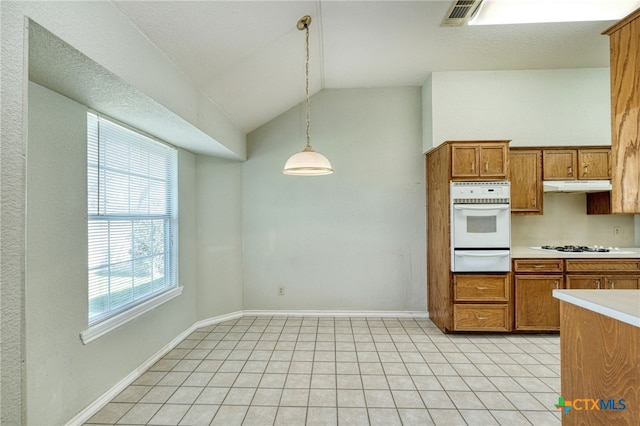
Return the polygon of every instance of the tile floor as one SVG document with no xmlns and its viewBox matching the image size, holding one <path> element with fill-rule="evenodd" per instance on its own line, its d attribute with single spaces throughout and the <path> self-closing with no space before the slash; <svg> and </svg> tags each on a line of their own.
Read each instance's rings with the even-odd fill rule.
<svg viewBox="0 0 640 426">
<path fill-rule="evenodd" d="M 559 362 L 559 337 L 555 335 L 444 335 L 429 320 L 408 318 L 276 317 L 245 317 L 199 329 L 190 335 L 90 419 L 86 424 L 213 425 L 483 425 L 560 425 L 560 411 L 554 407 L 560 393 Z"/>
</svg>

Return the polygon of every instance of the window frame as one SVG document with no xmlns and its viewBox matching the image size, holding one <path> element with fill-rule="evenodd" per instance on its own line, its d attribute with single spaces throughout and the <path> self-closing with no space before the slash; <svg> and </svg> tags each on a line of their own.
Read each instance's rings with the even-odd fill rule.
<svg viewBox="0 0 640 426">
<path fill-rule="evenodd" d="M 88 256 L 87 309 L 88 328 L 79 335 L 85 344 L 182 294 L 182 288 L 179 284 L 178 259 L 178 149 L 143 132 L 93 111 L 87 111 L 87 224 L 88 230 L 100 228 L 99 223 L 105 223 L 106 237 L 92 240 L 89 232 L 87 243 Z M 166 186 L 163 194 L 164 205 L 161 212 L 153 211 L 150 203 L 148 212 L 132 211 L 137 209 L 132 200 L 132 178 L 147 179 L 143 186 L 149 194 L 149 187 L 155 179 L 150 168 L 142 175 L 133 171 L 134 159 L 130 152 L 140 150 L 147 156 L 164 151 L 161 156 L 167 164 L 163 171 L 167 174 L 159 182 Z M 128 288 L 131 300 L 120 306 L 110 307 L 101 314 L 92 316 L 90 310 L 91 290 L 97 288 L 89 275 L 100 269 L 106 272 L 107 289 L 105 294 L 110 305 L 115 292 L 111 287 L 113 278 L 119 276 L 112 272 L 112 266 L 123 263 L 129 269 L 131 284 Z M 127 202 L 121 205 L 128 211 L 109 211 L 106 192 L 107 175 L 111 171 L 106 160 L 101 160 L 100 155 L 106 147 L 112 148 L 123 142 L 126 150 L 121 159 L 127 167 L 118 172 L 120 177 L 126 177 L 127 182 L 114 193 L 117 198 L 126 198 Z M 135 266 L 141 260 L 150 262 L 152 270 L 149 283 L 153 286 L 154 261 L 145 258 L 158 259 L 162 262 L 162 286 L 148 294 L 136 297 Z M 140 226 L 151 226 L 154 231 L 159 221 L 162 229 L 162 250 L 141 256 L 134 254 L 138 247 L 134 231 Z M 112 240 L 111 225 L 131 226 L 131 234 L 125 234 L 122 241 L 130 240 L 123 247 L 129 252 L 124 261 L 113 260 L 115 256 L 110 245 Z M 107 254 L 107 260 L 91 265 L 92 244 L 97 242 L 101 250 Z M 100 130 L 101 122 L 121 133 L 113 139 L 103 140 Z M 147 246 L 155 247 L 155 238 L 149 237 Z M 103 200 L 102 207 L 99 200 Z"/>
</svg>

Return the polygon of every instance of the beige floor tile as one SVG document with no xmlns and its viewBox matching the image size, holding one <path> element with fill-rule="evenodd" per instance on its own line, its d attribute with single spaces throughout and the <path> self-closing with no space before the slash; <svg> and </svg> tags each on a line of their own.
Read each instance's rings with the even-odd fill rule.
<svg viewBox="0 0 640 426">
<path fill-rule="evenodd" d="M 127 413 L 118 420 L 117 424 L 146 424 L 155 414 L 162 406 L 162 404 L 156 404 L 138 403 L 131 408 Z"/>
<path fill-rule="evenodd" d="M 401 426 L 402 424 L 397 409 L 393 408 L 369 408 L 368 413 L 371 426 Z"/>
<path fill-rule="evenodd" d="M 221 405 L 231 388 L 215 387 L 206 387 L 198 397 L 195 402 L 196 404 L 217 405 Z"/>
<path fill-rule="evenodd" d="M 121 402 L 136 403 L 153 387 L 149 386 L 139 386 L 131 385 L 126 388 L 115 397 L 111 402 Z"/>
<path fill-rule="evenodd" d="M 270 426 L 274 423 L 278 409 L 278 406 L 250 406 L 243 421 L 242 426 Z"/>
<path fill-rule="evenodd" d="M 131 403 L 118 403 L 110 402 L 101 409 L 89 419 L 87 423 L 102 424 L 114 424 L 135 405 Z"/>
<path fill-rule="evenodd" d="M 331 407 L 309 407 L 307 413 L 306 426 L 332 426 L 337 425 L 337 408 Z"/>
<path fill-rule="evenodd" d="M 367 407 L 372 408 L 395 408 L 395 403 L 391 391 L 385 390 L 365 390 L 364 393 Z"/>
<path fill-rule="evenodd" d="M 480 409 L 476 410 L 468 409 L 460 409 L 459 411 L 462 416 L 466 422 L 470 426 L 497 426 L 498 424 L 494 417 L 490 413 L 488 410 L 484 410 Z"/>
<path fill-rule="evenodd" d="M 224 405 L 220 406 L 212 422 L 211 421 L 211 426 L 240 426 L 242 423 L 249 407 L 247 406 L 238 406 Z"/>
<path fill-rule="evenodd" d="M 145 403 L 165 403 L 178 388 L 179 387 L 173 386 L 156 386 L 151 389 L 141 398 L 140 402 Z"/>
<path fill-rule="evenodd" d="M 176 390 L 167 401 L 168 404 L 193 404 L 198 397 L 204 389 L 204 387 L 188 387 L 184 386 L 186 387 L 181 387 Z"/>
<path fill-rule="evenodd" d="M 311 389 L 309 395 L 309 406 L 315 406 L 336 407 L 337 401 L 337 395 L 336 390 L 332 389 Z"/>
<path fill-rule="evenodd" d="M 266 406 L 277 406 L 279 405 L 282 392 L 282 389 L 262 388 L 258 388 L 255 392 L 251 405 Z"/>
<path fill-rule="evenodd" d="M 282 407 L 281 405 L 278 409 L 274 425 L 285 426 L 300 425 L 304 425 L 306 419 L 307 407 Z"/>
<path fill-rule="evenodd" d="M 465 426 L 466 424 L 463 418 L 457 410 L 449 409 L 429 409 L 429 413 L 433 421 L 436 426 Z"/>
<path fill-rule="evenodd" d="M 189 426 L 193 426 L 208 425 L 211 421 L 215 415 L 219 407 L 218 405 L 192 405 L 181 420 L 179 425 Z"/>
<path fill-rule="evenodd" d="M 190 405 L 164 404 L 157 412 L 149 422 L 150 424 L 155 425 L 177 425 L 181 420 L 184 416 L 190 407 Z"/>
<path fill-rule="evenodd" d="M 430 416 L 428 410 L 424 409 L 399 409 L 398 412 L 400 416 L 403 426 L 430 426 L 434 425 L 433 421 Z"/>
<path fill-rule="evenodd" d="M 368 413 L 366 408 L 362 408 L 340 407 L 338 410 L 338 424 L 341 426 L 360 426 L 369 424 L 369 418 Z"/>
<path fill-rule="evenodd" d="M 307 406 L 309 401 L 309 389 L 283 389 L 282 394 L 280 402 L 280 406 Z"/>
</svg>

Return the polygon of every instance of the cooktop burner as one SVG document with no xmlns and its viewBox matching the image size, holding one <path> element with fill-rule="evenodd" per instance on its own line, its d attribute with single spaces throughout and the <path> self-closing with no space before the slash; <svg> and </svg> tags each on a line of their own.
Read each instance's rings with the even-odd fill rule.
<svg viewBox="0 0 640 426">
<path fill-rule="evenodd" d="M 561 252 L 608 252 L 612 249 L 599 246 L 591 246 L 593 247 L 585 246 L 570 245 L 558 246 L 551 246 L 547 245 L 545 246 L 541 246 L 541 249 L 548 250 L 553 250 Z"/>
</svg>

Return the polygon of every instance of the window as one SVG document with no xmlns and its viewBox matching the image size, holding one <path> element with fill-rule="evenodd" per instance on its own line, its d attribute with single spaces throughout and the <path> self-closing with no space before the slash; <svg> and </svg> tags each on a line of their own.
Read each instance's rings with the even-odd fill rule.
<svg viewBox="0 0 640 426">
<path fill-rule="evenodd" d="M 88 300 L 89 309 L 88 318 L 90 326 L 127 311 L 177 287 L 177 210 L 176 206 L 177 152 L 171 147 L 89 112 L 88 119 Z"/>
</svg>

